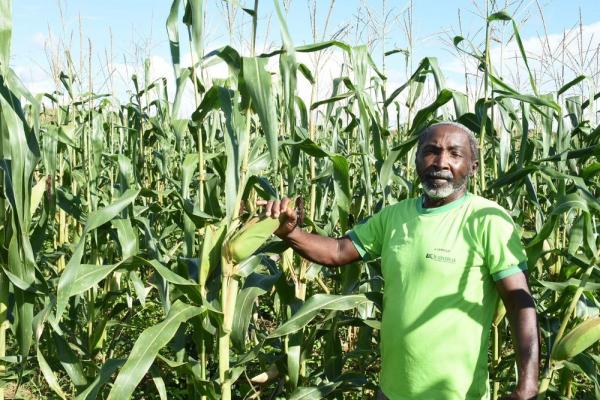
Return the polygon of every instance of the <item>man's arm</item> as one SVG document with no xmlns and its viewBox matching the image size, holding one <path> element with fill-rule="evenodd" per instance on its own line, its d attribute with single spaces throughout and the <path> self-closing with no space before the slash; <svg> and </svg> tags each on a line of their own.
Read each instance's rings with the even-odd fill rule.
<svg viewBox="0 0 600 400">
<path fill-rule="evenodd" d="M 518 384 L 516 390 L 507 399 L 523 400 L 528 399 L 535 399 L 538 391 L 539 357 L 539 341 L 535 305 L 529 289 L 525 273 L 516 273 L 496 282 L 497 289 L 505 306 L 511 329 L 517 359 L 518 375 Z"/>
<path fill-rule="evenodd" d="M 305 258 L 316 263 L 328 266 L 336 266 L 348 264 L 357 261 L 361 258 L 351 239 L 345 236 L 340 238 L 335 239 L 319 235 L 306 232 L 298 228 L 296 228 L 286 236 L 281 237 L 284 241 L 288 242 L 295 251 Z"/>
<path fill-rule="evenodd" d="M 298 219 L 296 210 L 288 208 L 289 198 L 286 197 L 279 201 L 258 202 L 259 205 L 265 205 L 265 215 L 274 218 L 279 218 L 280 222 L 280 226 L 274 233 L 288 244 L 303 257 L 316 263 L 329 266 L 335 266 L 347 264 L 359 260 L 361 257 L 350 238 L 346 237 L 342 237 L 336 239 L 306 232 L 297 227 Z"/>
</svg>

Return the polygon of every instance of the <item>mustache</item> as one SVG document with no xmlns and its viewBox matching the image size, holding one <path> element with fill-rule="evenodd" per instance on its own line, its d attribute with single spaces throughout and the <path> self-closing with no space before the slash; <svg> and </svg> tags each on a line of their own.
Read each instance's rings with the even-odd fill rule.
<svg viewBox="0 0 600 400">
<path fill-rule="evenodd" d="M 433 179 L 444 179 L 449 180 L 453 179 L 453 175 L 451 172 L 447 171 L 432 171 L 425 174 L 425 177 Z"/>
</svg>

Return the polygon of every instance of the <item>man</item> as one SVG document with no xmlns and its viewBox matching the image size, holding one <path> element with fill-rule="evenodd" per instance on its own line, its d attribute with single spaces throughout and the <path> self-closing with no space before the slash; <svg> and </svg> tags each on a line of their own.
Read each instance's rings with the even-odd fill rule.
<svg viewBox="0 0 600 400">
<path fill-rule="evenodd" d="M 363 224 L 358 225 L 344 237 L 333 239 L 305 232 L 298 228 L 296 211 L 287 209 L 288 199 L 266 203 L 266 214 L 280 219 L 281 225 L 275 233 L 302 256 L 317 263 L 332 266 L 381 257 L 382 274 L 385 282 L 381 331 L 381 392 L 377 398 L 396 400 L 477 400 L 489 398 L 487 354 L 491 324 L 499 296 L 505 303 L 517 356 L 518 385 L 508 399 L 534 399 L 537 393 L 539 347 L 536 315 L 526 276 L 526 256 L 512 220 L 505 210 L 495 203 L 467 192 L 468 180 L 478 169 L 478 149 L 473 133 L 458 123 L 443 122 L 424 129 L 419 138 L 416 159 L 416 169 L 423 188 L 423 197 L 405 200 L 383 209 Z"/>
</svg>

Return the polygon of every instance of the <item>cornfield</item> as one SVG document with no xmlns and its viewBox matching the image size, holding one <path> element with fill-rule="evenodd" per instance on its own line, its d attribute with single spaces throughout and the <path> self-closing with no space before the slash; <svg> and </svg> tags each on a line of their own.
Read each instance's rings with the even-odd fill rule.
<svg viewBox="0 0 600 400">
<path fill-rule="evenodd" d="M 490 6 L 485 21 L 486 39 L 481 47 L 458 35 L 451 40 L 457 51 L 480 66 L 478 99 L 447 87 L 436 58 L 423 58 L 403 85 L 388 90 L 386 72 L 375 63 L 367 47 L 333 40 L 295 47 L 278 0 L 274 0 L 283 46 L 269 53 L 255 54 L 258 3 L 243 12 L 253 26 L 252 47 L 246 54 L 228 46 L 208 52 L 203 37 L 206 7 L 202 0 L 173 0 L 166 24 L 177 87 L 174 99 L 168 96 L 165 79 L 149 80 L 149 63 L 143 76 L 133 76 L 128 100 L 81 89 L 74 67 L 60 72 L 61 91 L 33 95 L 9 66 L 11 35 L 11 0 L 0 0 L 0 129 L 1 133 L 0 260 L 0 399 L 26 390 L 31 398 L 120 399 L 134 398 L 187 399 L 267 399 L 372 398 L 377 390 L 379 321 L 384 284 L 378 260 L 328 269 L 301 259 L 270 233 L 275 229 L 260 221 L 256 200 L 298 196 L 305 230 L 338 237 L 382 207 L 420 193 L 413 163 L 417 134 L 428 125 L 443 120 L 456 120 L 476 132 L 480 147 L 480 170 L 469 189 L 505 206 L 521 230 L 542 333 L 540 398 L 600 399 L 600 341 L 598 247 L 600 126 L 597 122 L 597 79 L 582 74 L 546 93 L 530 67 L 515 19 L 507 12 Z M 490 387 L 495 400 L 515 386 L 515 357 L 503 308 L 497 307 L 490 352 Z M 499 75 L 490 59 L 490 34 L 499 26 L 509 30 L 528 80 L 527 91 L 518 91 Z M 326 52 L 337 52 L 344 61 L 327 97 L 305 100 L 298 95 L 299 84 L 316 87 L 319 72 L 298 61 L 301 54 Z M 202 70 L 216 62 L 227 64 L 228 78 L 207 80 Z M 189 38 L 192 66 L 180 66 L 180 30 Z M 192 116 L 181 118 L 185 90 L 192 88 L 195 102 Z"/>
</svg>

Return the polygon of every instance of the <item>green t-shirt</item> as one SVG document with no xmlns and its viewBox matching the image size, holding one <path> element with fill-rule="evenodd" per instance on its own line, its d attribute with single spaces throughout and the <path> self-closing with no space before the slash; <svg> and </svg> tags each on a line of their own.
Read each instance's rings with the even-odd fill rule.
<svg viewBox="0 0 600 400">
<path fill-rule="evenodd" d="M 465 400 L 484 399 L 489 397 L 487 359 L 488 342 L 492 320 L 499 296 L 493 282 L 526 269 L 526 255 L 512 219 L 503 208 L 489 200 L 468 193 L 459 199 L 438 208 L 422 208 L 422 198 L 405 200 L 384 209 L 348 233 L 358 251 L 365 260 L 381 257 L 382 274 L 385 282 L 381 331 L 381 389 L 392 400 Z"/>
</svg>

